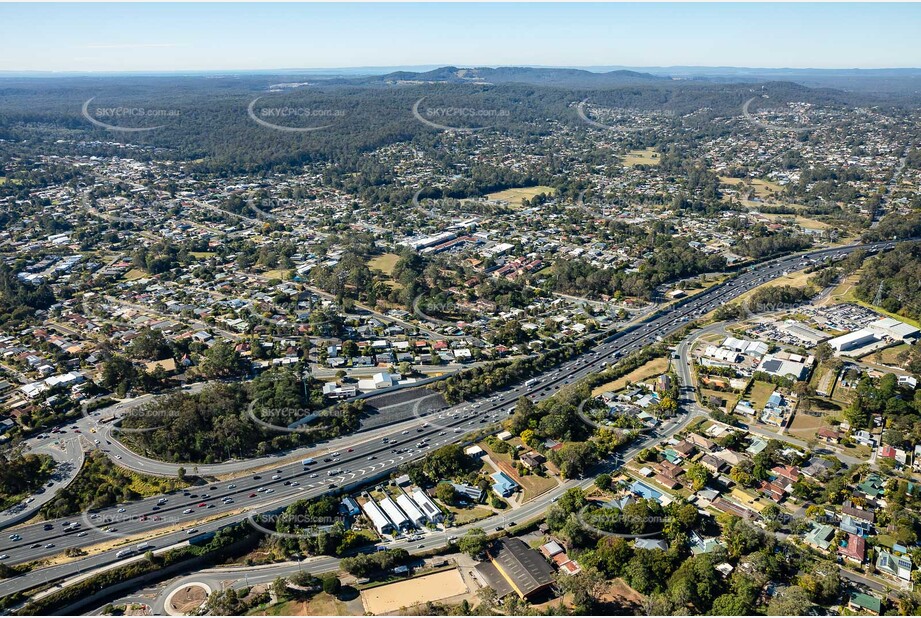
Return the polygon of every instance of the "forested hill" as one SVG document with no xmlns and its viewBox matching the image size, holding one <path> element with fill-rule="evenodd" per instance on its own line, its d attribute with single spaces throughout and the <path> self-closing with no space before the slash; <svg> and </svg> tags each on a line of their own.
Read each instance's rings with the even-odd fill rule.
<svg viewBox="0 0 921 618">
<path fill-rule="evenodd" d="M 399 142 L 411 142 L 420 149 L 435 148 L 451 136 L 418 120 L 413 107 L 424 98 L 421 115 L 443 108 L 503 111 L 485 118 L 476 114 L 450 118 L 451 127 L 475 127 L 527 137 L 548 133 L 555 122 L 585 133 L 599 130 L 579 119 L 578 102 L 588 100 L 592 106 L 629 110 L 666 112 L 678 119 L 691 113 L 703 131 L 722 131 L 706 118 L 734 119 L 742 125 L 741 105 L 755 93 L 755 85 L 677 81 L 626 71 L 603 73 L 555 69 L 458 69 L 449 67 L 431 72 L 391 74 L 404 77 L 428 77 L 434 80 L 348 80 L 284 75 L 16 78 L 0 79 L 0 138 L 25 151 L 40 144 L 46 154 L 74 152 L 104 156 L 125 155 L 124 144 L 135 146 L 129 156 L 194 161 L 189 168 L 225 173 L 291 169 L 313 162 L 331 162 L 344 170 L 358 170 L 364 153 Z M 758 103 L 759 108 L 800 100 L 828 106 L 850 106 L 868 103 L 854 95 L 827 89 L 810 89 L 789 82 L 764 84 L 771 97 Z M 159 127 L 145 132 L 121 133 L 103 129 L 84 118 L 83 106 L 95 115 L 100 110 L 145 110 L 141 113 L 109 117 L 110 124 L 132 128 Z M 284 126 L 298 128 L 323 127 L 315 132 L 287 132 L 268 129 L 254 121 L 253 116 Z M 306 114 L 266 115 L 271 110 L 306 110 Z M 468 76 L 502 83 L 469 83 Z M 517 82 L 522 79 L 550 84 L 554 87 Z M 433 79 L 453 75 L 449 82 Z M 579 80 L 593 83 L 577 88 Z M 147 109 L 162 116 L 147 116 Z"/>
<path fill-rule="evenodd" d="M 424 72 L 401 71 L 362 80 L 366 83 L 381 82 L 386 83 L 403 82 L 500 84 L 515 83 L 566 88 L 581 88 L 618 87 L 659 82 L 670 82 L 669 78 L 628 70 L 619 70 L 604 72 L 595 72 L 577 69 L 516 67 L 482 68 L 461 68 L 450 66 Z"/>
</svg>

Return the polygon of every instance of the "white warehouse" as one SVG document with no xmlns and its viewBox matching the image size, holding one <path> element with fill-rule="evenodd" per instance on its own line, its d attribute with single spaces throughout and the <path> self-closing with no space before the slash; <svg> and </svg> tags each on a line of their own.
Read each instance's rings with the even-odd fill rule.
<svg viewBox="0 0 921 618">
<path fill-rule="evenodd" d="M 371 520 L 372 524 L 380 535 L 395 531 L 394 526 L 381 509 L 373 500 L 369 500 L 360 506 L 365 515 Z"/>
<path fill-rule="evenodd" d="M 388 496 L 378 502 L 384 512 L 397 528 L 406 528 L 410 526 L 410 521 L 406 516 L 399 508 L 393 500 Z"/>
<path fill-rule="evenodd" d="M 878 342 L 879 338 L 873 331 L 866 329 L 862 329 L 831 339 L 827 342 L 835 352 L 843 352 L 863 347 L 870 344 Z"/>
<path fill-rule="evenodd" d="M 418 488 L 413 491 L 412 496 L 413 500 L 427 518 L 433 523 L 439 523 L 444 519 L 441 511 L 421 489 Z"/>
<path fill-rule="evenodd" d="M 396 499 L 396 503 L 416 527 L 421 527 L 426 523 L 427 518 L 411 499 L 404 494 L 400 494 Z"/>
</svg>

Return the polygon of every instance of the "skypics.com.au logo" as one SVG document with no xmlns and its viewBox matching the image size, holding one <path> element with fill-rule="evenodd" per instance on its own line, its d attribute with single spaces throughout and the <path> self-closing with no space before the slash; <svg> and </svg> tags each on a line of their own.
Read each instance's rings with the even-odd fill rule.
<svg viewBox="0 0 921 618">
<path fill-rule="evenodd" d="M 83 117 L 95 126 L 114 132 L 134 133 L 147 132 L 163 128 L 167 124 L 158 124 L 154 126 L 130 126 L 133 122 L 154 121 L 162 121 L 166 119 L 175 119 L 181 115 L 179 109 L 153 109 L 141 107 L 117 106 L 113 107 L 95 106 L 91 108 L 91 103 L 96 99 L 93 97 L 84 102 L 81 111 Z"/>
<path fill-rule="evenodd" d="M 346 115 L 345 111 L 340 109 L 320 108 L 300 106 L 263 106 L 257 107 L 257 103 L 264 97 L 257 97 L 248 104 L 247 111 L 249 118 L 259 125 L 272 130 L 291 133 L 309 133 L 327 129 L 333 126 Z M 293 126 L 298 123 L 304 126 Z"/>
<path fill-rule="evenodd" d="M 507 109 L 487 108 L 482 108 L 470 106 L 442 106 L 434 107 L 421 106 L 427 97 L 420 97 L 412 107 L 412 114 L 418 121 L 427 126 L 442 131 L 464 133 L 471 133 L 488 128 L 489 121 L 509 117 L 511 112 Z M 460 126 L 468 123 L 474 126 Z"/>
</svg>

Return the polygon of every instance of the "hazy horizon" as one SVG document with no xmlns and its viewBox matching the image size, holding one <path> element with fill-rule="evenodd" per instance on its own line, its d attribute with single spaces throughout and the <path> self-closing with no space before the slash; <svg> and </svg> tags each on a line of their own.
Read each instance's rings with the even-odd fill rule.
<svg viewBox="0 0 921 618">
<path fill-rule="evenodd" d="M 0 47 L 0 72 L 116 73 L 164 73 L 371 69 L 385 67 L 491 66 L 700 68 L 871 69 L 917 68 L 921 63 L 921 7 L 916 4 L 664 4 L 520 4 L 426 4 L 134 4 L 1 4 L 0 17 L 7 26 Z"/>
</svg>

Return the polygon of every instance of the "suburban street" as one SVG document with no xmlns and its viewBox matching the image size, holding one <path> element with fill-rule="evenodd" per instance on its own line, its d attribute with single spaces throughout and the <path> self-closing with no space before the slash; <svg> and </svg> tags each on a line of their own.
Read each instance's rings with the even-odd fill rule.
<svg viewBox="0 0 921 618">
<path fill-rule="evenodd" d="M 715 285 L 681 304 L 675 304 L 650 316 L 647 320 L 609 337 L 590 353 L 571 360 L 545 373 L 537 384 L 509 386 L 482 400 L 467 402 L 407 423 L 406 428 L 381 432 L 381 439 L 363 439 L 329 462 L 320 461 L 308 467 L 298 462 L 279 464 L 277 472 L 248 476 L 207 487 L 191 488 L 196 493 L 188 497 L 179 492 L 164 497 L 166 502 L 158 506 L 158 496 L 69 519 L 82 525 L 65 530 L 63 520 L 50 521 L 51 531 L 44 530 L 45 524 L 34 524 L 18 529 L 22 541 L 0 540 L 0 552 L 10 555 L 7 564 L 16 564 L 56 555 L 73 546 L 86 549 L 90 555 L 0 582 L 0 597 L 27 589 L 43 581 L 53 581 L 118 561 L 117 549 L 143 540 L 161 548 L 184 540 L 193 528 L 203 533 L 257 513 L 332 491 L 338 492 L 388 475 L 399 466 L 445 444 L 466 441 L 465 434 L 499 422 L 522 395 L 537 401 L 547 398 L 561 388 L 599 370 L 623 356 L 660 340 L 683 327 L 685 323 L 784 273 L 805 268 L 810 259 L 844 255 L 861 247 L 872 252 L 893 246 L 889 242 L 826 249 L 769 261 L 724 283 Z M 526 520 L 529 512 L 540 513 L 553 493 L 525 506 L 515 517 Z M 694 406 L 683 422 L 668 430 L 670 435 L 703 411 Z M 253 468 L 253 462 L 239 462 L 239 471 Z M 641 446 L 632 447 L 622 458 L 628 460 Z M 220 501 L 224 497 L 234 500 L 227 505 Z M 256 489 L 272 489 L 271 496 Z M 393 454 L 397 448 L 405 449 L 401 455 Z M 122 461 L 131 455 L 118 453 Z M 662 439 L 656 435 L 647 441 Z"/>
</svg>

